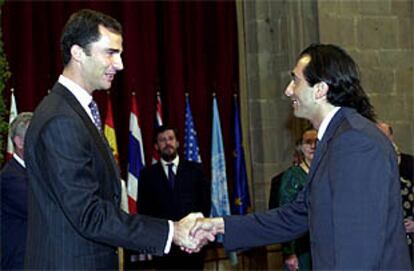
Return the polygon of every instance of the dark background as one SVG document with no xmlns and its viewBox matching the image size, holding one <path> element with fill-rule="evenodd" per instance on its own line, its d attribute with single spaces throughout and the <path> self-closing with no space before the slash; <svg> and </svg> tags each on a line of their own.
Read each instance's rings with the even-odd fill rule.
<svg viewBox="0 0 414 271">
<path fill-rule="evenodd" d="M 2 10 L 2 27 L 5 50 L 12 74 L 5 92 L 6 104 L 10 103 L 10 88 L 14 88 L 18 112 L 33 111 L 36 106 L 53 86 L 62 70 L 62 65 L 59 42 L 62 29 L 70 14 L 82 8 L 89 8 L 101 11 L 117 19 L 123 26 L 124 48 L 123 59 L 125 69 L 117 75 L 109 94 L 112 102 L 121 168 L 124 178 L 127 165 L 128 136 L 131 93 L 136 91 L 147 166 L 151 163 L 152 135 L 154 127 L 156 92 L 161 92 L 164 122 L 177 127 L 179 131 L 180 153 L 183 149 L 185 95 L 188 91 L 205 173 L 210 175 L 211 129 L 212 117 L 212 93 L 216 93 L 220 113 L 229 183 L 232 175 L 233 123 L 233 94 L 238 92 L 238 62 L 236 9 L 234 1 L 70 1 L 6 1 Z M 102 91 L 95 91 L 94 96 L 98 103 L 103 121 L 106 114 L 106 93 Z"/>
</svg>

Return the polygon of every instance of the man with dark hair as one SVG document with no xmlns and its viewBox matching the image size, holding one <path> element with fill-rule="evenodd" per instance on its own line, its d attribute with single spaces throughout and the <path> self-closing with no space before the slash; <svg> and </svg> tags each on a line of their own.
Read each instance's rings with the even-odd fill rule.
<svg viewBox="0 0 414 271">
<path fill-rule="evenodd" d="M 209 216 L 211 204 L 210 185 L 199 163 L 184 160 L 179 157 L 178 152 L 179 142 L 177 139 L 177 130 L 169 126 L 161 126 L 156 129 L 154 137 L 154 145 L 161 157 L 159 162 L 153 165 L 144 168 L 141 172 L 139 177 L 138 202 L 137 207 L 139 213 L 165 219 L 178 220 L 182 218 L 191 212 L 202 212 L 204 216 Z M 154 257 L 154 269 L 182 270 L 202 270 L 204 263 L 204 251 L 190 255 L 184 252 L 177 246 L 173 245 L 169 254 L 161 257 Z"/>
<path fill-rule="evenodd" d="M 200 219 L 192 230 L 193 236 L 201 239 L 205 233 L 224 233 L 224 246 L 226 250 L 233 250 L 249 247 L 266 245 L 294 239 L 309 230 L 313 268 L 325 270 L 383 270 L 387 269 L 400 270 L 411 269 L 405 237 L 397 159 L 395 152 L 391 143 L 372 121 L 374 114 L 368 98 L 361 86 L 356 65 L 350 56 L 338 46 L 317 44 L 309 47 L 301 53 L 292 72 L 292 80 L 284 92 L 292 101 L 295 116 L 308 119 L 318 131 L 318 142 L 310 170 L 308 183 L 293 202 L 265 213 L 209 219 Z"/>
<path fill-rule="evenodd" d="M 121 28 L 116 20 L 104 14 L 90 10 L 81 10 L 70 17 L 64 28 L 61 41 L 62 45 L 64 67 L 63 72 L 49 95 L 44 98 L 37 108 L 26 136 L 25 155 L 29 179 L 28 202 L 28 231 L 25 262 L 28 269 L 70 269 L 75 270 L 118 269 L 116 247 L 122 247 L 146 253 L 161 255 L 169 252 L 172 241 L 183 246 L 194 247 L 197 243 L 188 237 L 189 229 L 196 217 L 203 216 L 193 214 L 178 222 L 138 215 L 134 216 L 129 215 L 120 209 L 121 186 L 119 172 L 109 147 L 103 138 L 101 121 L 96 103 L 93 100 L 92 94 L 95 90 L 109 89 L 116 73 L 123 69 L 121 54 L 123 50 Z"/>
<path fill-rule="evenodd" d="M 1 267 L 2 270 L 15 270 L 24 268 L 24 259 L 26 242 L 27 220 L 27 189 L 28 181 L 24 159 L 24 142 L 26 131 L 30 123 L 33 114 L 30 112 L 24 112 L 16 116 L 12 122 L 9 129 L 9 136 L 13 143 L 14 150 L 12 159 L 7 162 L 0 172 L 1 206 Z"/>
</svg>

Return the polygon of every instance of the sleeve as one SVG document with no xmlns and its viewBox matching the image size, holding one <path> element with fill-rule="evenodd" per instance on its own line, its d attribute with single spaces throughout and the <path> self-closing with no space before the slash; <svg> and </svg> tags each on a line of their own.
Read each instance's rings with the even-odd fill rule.
<svg viewBox="0 0 414 271">
<path fill-rule="evenodd" d="M 43 151 L 42 167 L 47 167 L 47 172 L 46 185 L 50 195 L 62 211 L 65 217 L 77 232 L 85 238 L 115 246 L 119 246 L 138 251 L 144 250 L 149 253 L 162 255 L 167 239 L 169 226 L 167 221 L 140 215 L 131 216 L 121 210 L 114 199 L 113 183 L 120 180 L 112 180 L 103 157 L 98 152 L 94 140 L 81 121 L 65 116 L 59 116 L 51 120 L 43 129 L 39 143 Z"/>
<path fill-rule="evenodd" d="M 332 200 L 332 206 L 335 261 L 335 269 L 352 269 L 352 263 L 358 263 L 358 269 L 374 269 L 379 261 L 383 247 L 388 246 L 385 239 L 388 220 L 387 215 L 390 208 L 390 192 L 395 175 L 392 171 L 393 156 L 385 153 L 384 149 L 365 135 L 355 130 L 351 130 L 334 139 L 329 156 L 329 178 Z"/>
<path fill-rule="evenodd" d="M 232 216 L 224 217 L 225 226 L 224 245 L 225 249 L 229 251 L 267 245 L 284 242 L 295 239 L 304 234 L 308 229 L 307 204 L 305 204 L 309 188 L 305 186 L 294 201 L 279 208 L 269 210 L 262 213 L 256 213 L 243 216 Z"/>
</svg>

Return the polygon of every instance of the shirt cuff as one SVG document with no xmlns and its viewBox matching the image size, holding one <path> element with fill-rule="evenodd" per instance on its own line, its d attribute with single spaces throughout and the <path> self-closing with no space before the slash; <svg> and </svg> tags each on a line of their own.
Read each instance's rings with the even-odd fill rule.
<svg viewBox="0 0 414 271">
<path fill-rule="evenodd" d="M 172 221 L 170 220 L 168 220 L 169 226 L 169 232 L 168 237 L 164 251 L 165 254 L 168 254 L 170 251 L 172 243 L 174 232 L 174 225 Z"/>
</svg>

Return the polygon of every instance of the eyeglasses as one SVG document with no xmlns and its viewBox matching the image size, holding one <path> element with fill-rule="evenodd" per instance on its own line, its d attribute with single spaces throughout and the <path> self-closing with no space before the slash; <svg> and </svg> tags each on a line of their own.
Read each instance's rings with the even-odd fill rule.
<svg viewBox="0 0 414 271">
<path fill-rule="evenodd" d="M 305 139 L 307 140 L 303 140 L 302 143 L 302 144 L 306 144 L 311 145 L 316 143 L 316 139 Z"/>
</svg>

